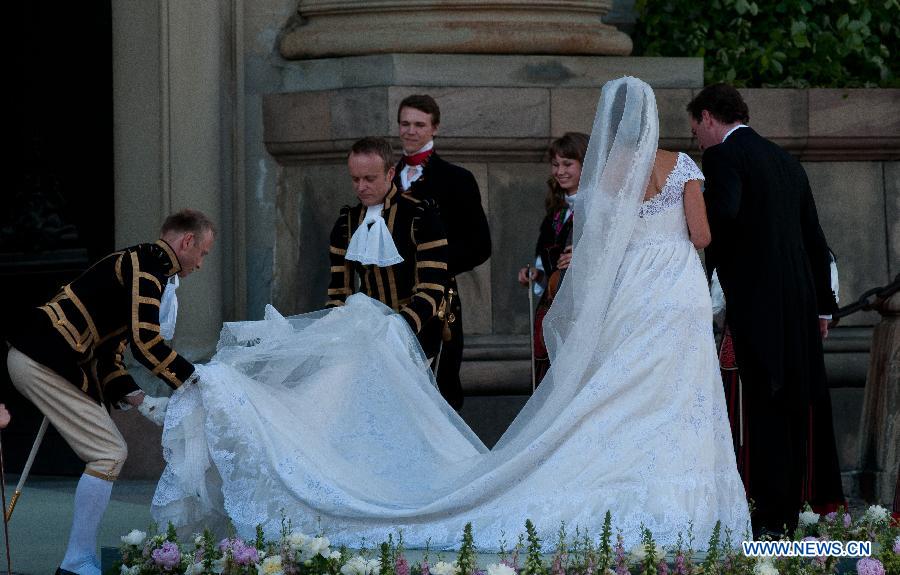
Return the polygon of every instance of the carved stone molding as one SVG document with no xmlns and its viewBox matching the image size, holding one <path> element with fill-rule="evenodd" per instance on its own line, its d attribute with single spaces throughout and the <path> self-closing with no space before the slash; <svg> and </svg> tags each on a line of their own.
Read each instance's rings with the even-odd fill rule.
<svg viewBox="0 0 900 575">
<path fill-rule="evenodd" d="M 298 59 L 390 53 L 560 54 L 605 55 L 629 55 L 632 48 L 631 38 L 601 20 L 611 9 L 611 0 L 301 0 L 297 12 L 281 37 L 279 50 L 286 59 Z"/>
</svg>

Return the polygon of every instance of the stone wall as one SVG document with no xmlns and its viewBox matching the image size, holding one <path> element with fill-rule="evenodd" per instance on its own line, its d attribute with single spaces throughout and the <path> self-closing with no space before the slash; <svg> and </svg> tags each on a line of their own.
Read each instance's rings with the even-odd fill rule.
<svg viewBox="0 0 900 575">
<path fill-rule="evenodd" d="M 527 297 L 514 280 L 516 270 L 530 260 L 542 212 L 548 166 L 544 151 L 550 141 L 568 130 L 589 131 L 602 83 L 625 72 L 643 77 L 655 88 L 659 105 L 661 147 L 694 153 L 685 106 L 702 83 L 700 60 L 680 59 L 391 55 L 303 62 L 295 64 L 310 81 L 305 89 L 264 97 L 265 145 L 282 166 L 278 191 L 279 219 L 276 233 L 274 302 L 287 313 L 308 311 L 322 304 L 328 279 L 327 234 L 341 204 L 355 202 L 345 168 L 345 151 L 353 140 L 365 135 L 394 136 L 397 104 L 406 94 L 428 92 L 442 105 L 442 122 L 435 145 L 442 155 L 469 168 L 478 180 L 493 233 L 494 254 L 489 262 L 462 279 L 461 295 L 470 311 L 465 324 L 469 335 L 522 335 L 528 332 Z M 900 270 L 897 180 L 900 120 L 889 112 L 897 109 L 899 90 L 746 90 L 754 128 L 800 157 L 809 174 L 824 230 L 839 260 L 842 298 L 846 302 L 875 285 L 883 285 Z M 838 331 L 834 350 L 853 351 L 853 340 L 865 340 L 866 330 Z M 842 322 L 845 327 L 870 327 L 876 320 L 876 314 L 857 314 Z"/>
</svg>

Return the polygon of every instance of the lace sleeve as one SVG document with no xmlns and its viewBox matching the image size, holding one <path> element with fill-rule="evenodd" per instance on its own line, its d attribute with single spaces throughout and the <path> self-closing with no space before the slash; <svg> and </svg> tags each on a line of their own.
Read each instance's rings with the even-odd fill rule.
<svg viewBox="0 0 900 575">
<path fill-rule="evenodd" d="M 678 176 L 678 180 L 683 184 L 691 180 L 697 180 L 704 181 L 705 178 L 702 172 L 693 160 L 686 154 L 682 152 L 679 152 L 675 170 Z"/>
</svg>

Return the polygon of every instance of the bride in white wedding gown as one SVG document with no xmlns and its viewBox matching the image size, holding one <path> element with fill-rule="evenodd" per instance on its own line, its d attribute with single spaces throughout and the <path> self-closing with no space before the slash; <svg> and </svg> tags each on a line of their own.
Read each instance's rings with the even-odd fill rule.
<svg viewBox="0 0 900 575">
<path fill-rule="evenodd" d="M 278 534 L 284 516 L 305 533 L 324 531 L 334 545 L 379 541 L 401 529 L 407 547 L 456 548 L 465 522 L 472 522 L 478 549 L 495 550 L 503 537 L 512 542 L 529 517 L 547 540 L 561 522 L 597 532 L 608 509 L 629 547 L 639 542 L 641 524 L 651 530 L 658 544 L 670 544 L 691 525 L 698 542 L 706 540 L 717 520 L 740 536 L 749 522 L 744 490 L 736 469 L 712 334 L 710 298 L 699 258 L 688 237 L 681 197 L 685 180 L 702 177 L 687 156 L 681 157 L 658 197 L 642 202 L 657 148 L 658 124 L 655 98 L 649 86 L 635 78 L 621 78 L 603 87 L 577 199 L 572 262 L 543 327 L 553 365 L 539 388 L 492 451 L 481 442 L 439 395 L 416 339 L 403 321 L 381 304 L 362 295 L 350 296 L 345 307 L 285 319 L 268 307 L 265 320 L 224 325 L 216 356 L 199 370 L 200 384 L 178 389 L 169 404 L 162 441 L 167 465 L 152 503 L 155 520 L 193 527 L 230 519 L 241 536 L 252 537 L 257 523 L 271 536 Z"/>
</svg>

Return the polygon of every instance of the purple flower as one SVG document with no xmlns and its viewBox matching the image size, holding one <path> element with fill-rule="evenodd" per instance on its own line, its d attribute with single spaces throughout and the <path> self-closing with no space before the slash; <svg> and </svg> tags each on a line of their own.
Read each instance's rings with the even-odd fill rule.
<svg viewBox="0 0 900 575">
<path fill-rule="evenodd" d="M 667 563 L 664 557 L 659 562 L 657 569 L 657 575 L 668 575 L 669 572 Z"/>
<path fill-rule="evenodd" d="M 843 524 L 845 528 L 849 528 L 851 524 L 851 517 L 849 513 L 845 513 L 843 519 Z"/>
<path fill-rule="evenodd" d="M 179 564 L 181 559 L 181 554 L 176 543 L 168 541 L 166 541 L 161 547 L 153 550 L 151 556 L 154 562 L 159 566 L 166 570 L 170 570 Z"/>
<path fill-rule="evenodd" d="M 630 575 L 630 571 L 628 570 L 625 555 L 624 544 L 622 535 L 620 534 L 617 538 L 617 542 L 615 546 L 616 567 L 615 571 L 617 575 Z"/>
<path fill-rule="evenodd" d="M 401 553 L 397 558 L 395 564 L 395 569 L 396 575 L 410 575 L 410 569 L 409 564 L 405 557 Z"/>
<path fill-rule="evenodd" d="M 885 570 L 882 564 L 879 560 L 871 558 L 864 558 L 857 562 L 857 573 L 860 575 L 885 575 Z"/>
<path fill-rule="evenodd" d="M 893 548 L 893 552 L 896 554 L 900 555 L 900 536 L 898 536 L 895 540 Z"/>
<path fill-rule="evenodd" d="M 831 523 L 835 522 L 835 521 L 837 517 L 837 513 L 833 511 L 826 514 L 825 518 L 827 522 Z"/>
<path fill-rule="evenodd" d="M 427 560 L 423 560 L 421 564 L 421 575 L 430 575 L 430 567 Z"/>
<path fill-rule="evenodd" d="M 233 560 L 236 564 L 247 566 L 257 563 L 259 559 L 258 550 L 254 547 L 249 545 L 239 538 L 224 538 L 219 544 L 219 550 L 225 553 L 230 552 Z"/>
<path fill-rule="evenodd" d="M 674 573 L 677 575 L 686 575 L 687 571 L 685 561 L 685 557 L 682 553 L 678 553 L 675 558 L 674 563 Z"/>
</svg>

